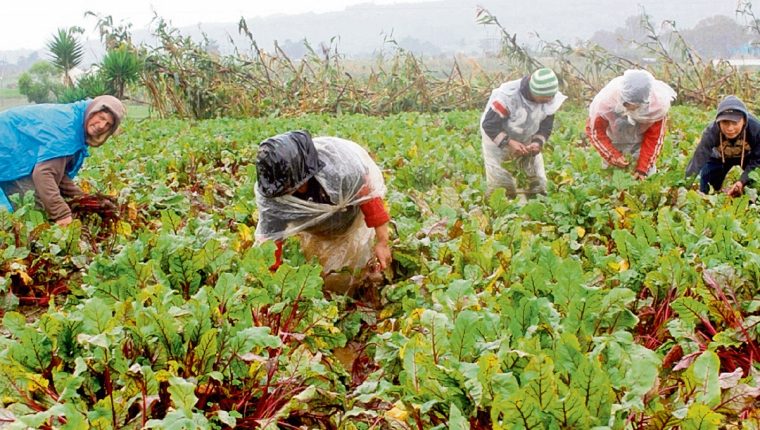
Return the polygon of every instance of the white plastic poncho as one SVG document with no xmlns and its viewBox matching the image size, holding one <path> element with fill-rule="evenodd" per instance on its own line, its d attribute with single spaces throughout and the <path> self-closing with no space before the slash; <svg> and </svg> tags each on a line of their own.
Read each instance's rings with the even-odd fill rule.
<svg viewBox="0 0 760 430">
<path fill-rule="evenodd" d="M 366 227 L 359 205 L 377 197 L 384 197 L 386 189 L 381 171 L 365 150 L 354 142 L 336 137 L 317 137 L 312 140 L 319 160 L 323 166 L 314 176 L 329 197 L 332 204 L 319 203 L 302 199 L 289 194 L 273 197 L 264 196 L 257 181 L 256 188 L 256 200 L 259 213 L 259 221 L 255 234 L 257 242 L 268 240 L 279 240 L 298 234 L 301 238 L 303 250 L 308 257 L 317 256 L 325 272 L 339 270 L 345 267 L 362 268 L 372 256 L 372 246 L 374 239 L 374 229 Z"/>
<path fill-rule="evenodd" d="M 594 126 L 596 118 L 600 116 L 606 119 L 609 124 L 606 132 L 614 144 L 640 143 L 643 138 L 643 134 L 652 124 L 665 118 L 676 95 L 675 91 L 667 84 L 654 78 L 650 73 L 644 70 L 627 70 L 624 74 L 611 80 L 594 98 L 589 108 L 590 126 Z M 624 107 L 625 101 L 639 105 L 638 109 L 630 111 Z"/>
<path fill-rule="evenodd" d="M 520 92 L 521 79 L 505 82 L 499 87 L 493 90 L 480 120 L 482 124 L 486 114 L 496 100 L 510 112 L 507 122 L 506 130 L 511 138 L 528 145 L 545 118 L 556 113 L 567 97 L 558 91 L 549 103 L 538 103 L 524 97 Z M 516 193 L 516 185 L 512 174 L 503 167 L 501 163 L 513 157 L 510 148 L 497 146 L 486 134 L 481 125 L 482 148 L 488 189 L 492 190 L 496 187 L 504 187 L 509 195 Z M 542 154 L 540 153 L 533 156 L 518 158 L 518 167 L 525 172 L 530 181 L 529 192 L 536 193 L 545 192 L 546 184 L 546 177 Z"/>
<path fill-rule="evenodd" d="M 484 111 L 483 116 L 488 112 L 494 101 L 498 101 L 507 108 L 510 114 L 507 120 L 507 130 L 511 138 L 521 142 L 527 144 L 539 128 L 541 122 L 547 117 L 556 113 L 562 104 L 568 97 L 558 91 L 549 103 L 539 103 L 526 99 L 520 92 L 521 79 L 505 82 L 499 87 L 493 90 Z M 481 116 L 481 124 L 483 119 Z"/>
</svg>

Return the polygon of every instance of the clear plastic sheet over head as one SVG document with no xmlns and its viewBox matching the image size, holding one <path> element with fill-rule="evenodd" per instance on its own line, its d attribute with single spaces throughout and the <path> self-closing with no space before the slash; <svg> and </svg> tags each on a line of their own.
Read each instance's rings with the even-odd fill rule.
<svg viewBox="0 0 760 430">
<path fill-rule="evenodd" d="M 319 163 L 322 167 L 313 172 L 302 171 L 291 174 L 293 185 L 305 182 L 312 175 L 330 198 L 330 204 L 307 201 L 288 193 L 268 198 L 258 181 L 256 187 L 256 200 L 259 213 L 259 221 L 255 234 L 257 242 L 268 240 L 280 240 L 303 231 L 325 235 L 329 232 L 332 236 L 345 234 L 354 222 L 353 216 L 349 216 L 347 222 L 337 221 L 347 218 L 346 215 L 362 216 L 357 206 L 376 197 L 384 197 L 386 190 L 382 173 L 365 149 L 354 142 L 336 137 L 314 137 L 313 144 Z M 309 157 L 311 153 L 307 145 L 301 145 L 300 150 L 290 147 L 286 150 L 291 156 Z M 346 227 L 342 230 L 329 227 L 339 224 Z M 309 164 L 296 161 L 296 165 L 302 167 Z M 290 191 L 292 186 L 284 186 Z"/>
<path fill-rule="evenodd" d="M 646 126 L 665 118 L 676 95 L 675 91 L 665 83 L 656 79 L 648 72 L 644 70 L 627 70 L 624 74 L 611 80 L 594 98 L 589 108 L 589 113 L 591 120 L 602 115 L 611 125 L 621 118 L 633 125 L 637 124 Z M 637 109 L 630 110 L 623 104 L 627 102 L 637 106 Z"/>
</svg>

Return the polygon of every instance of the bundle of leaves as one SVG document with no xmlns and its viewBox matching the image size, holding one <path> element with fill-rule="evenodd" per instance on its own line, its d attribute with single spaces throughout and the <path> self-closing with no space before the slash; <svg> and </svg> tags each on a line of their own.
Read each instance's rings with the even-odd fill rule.
<svg viewBox="0 0 760 430">
<path fill-rule="evenodd" d="M 82 196 L 74 198 L 69 204 L 73 214 L 79 218 L 84 218 L 92 214 L 97 214 L 105 223 L 118 221 L 120 217 L 119 207 L 114 197 L 98 193 L 99 194 L 86 194 Z"/>
<path fill-rule="evenodd" d="M 579 144 L 587 112 L 569 109 L 558 112 L 556 129 L 544 150 L 550 194 L 527 201 L 507 198 L 502 190 L 486 196 L 477 130 L 479 111 L 368 117 L 363 115 L 272 117 L 265 120 L 147 121 L 123 129 L 124 144 L 106 145 L 94 154 L 85 174 L 121 201 L 121 214 L 105 242 L 96 242 L 96 214 L 60 229 L 35 208 L 32 194 L 12 215 L 0 210 L 0 292 L 25 276 L 34 287 L 65 278 L 73 293 L 34 319 L 22 312 L 6 312 L 0 342 L 0 422 L 6 409 L 14 418 L 8 428 L 183 428 L 446 429 L 540 429 L 751 428 L 760 418 L 760 367 L 757 350 L 760 337 L 760 220 L 755 199 L 700 194 L 683 177 L 683 167 L 711 113 L 677 106 L 671 110 L 669 134 L 658 164 L 663 169 L 645 181 L 635 181 L 629 172 L 602 169 L 598 153 Z M 381 311 L 339 294 L 327 295 L 321 268 L 306 260 L 296 243 L 286 243 L 282 266 L 273 274 L 273 243 L 256 244 L 255 143 L 282 130 L 297 128 L 363 142 L 387 174 L 387 203 L 395 225 L 391 284 L 379 288 Z"/>
</svg>

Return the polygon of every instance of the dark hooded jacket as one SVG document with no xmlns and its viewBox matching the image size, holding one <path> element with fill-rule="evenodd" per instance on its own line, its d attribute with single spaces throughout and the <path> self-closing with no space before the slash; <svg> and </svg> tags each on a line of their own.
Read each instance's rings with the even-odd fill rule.
<svg viewBox="0 0 760 430">
<path fill-rule="evenodd" d="M 744 160 L 742 164 L 743 171 L 740 180 L 745 185 L 750 182 L 749 173 L 760 165 L 760 121 L 751 114 L 743 102 L 735 96 L 728 96 L 719 103 L 716 117 L 726 110 L 736 110 L 744 114 L 745 120 L 745 128 L 732 142 L 722 135 L 718 121 L 714 121 L 705 129 L 693 156 L 686 169 L 686 176 L 694 176 L 699 174 L 704 165 L 711 159 L 725 159 L 726 153 L 721 154 L 721 141 L 731 144 L 743 146 L 739 140 L 744 139 L 749 147 L 749 151 L 744 151 Z"/>
</svg>

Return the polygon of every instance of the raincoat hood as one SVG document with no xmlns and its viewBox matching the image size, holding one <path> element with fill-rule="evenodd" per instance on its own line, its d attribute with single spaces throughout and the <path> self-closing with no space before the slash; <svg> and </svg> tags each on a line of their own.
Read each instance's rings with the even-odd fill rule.
<svg viewBox="0 0 760 430">
<path fill-rule="evenodd" d="M 265 197 L 277 197 L 292 193 L 316 174 L 324 168 L 324 163 L 319 159 L 316 148 L 309 134 L 304 131 L 294 131 L 272 137 L 260 143 L 256 161 L 258 190 Z"/>
<path fill-rule="evenodd" d="M 639 104 L 649 103 L 650 92 L 654 78 L 649 72 L 642 70 L 628 70 L 624 73 L 621 88 L 621 97 L 624 102 Z"/>
<path fill-rule="evenodd" d="M 714 121 L 707 126 L 703 132 L 701 139 L 686 169 L 686 177 L 695 176 L 699 174 L 708 161 L 713 160 L 724 162 L 725 148 L 739 143 L 744 149 L 739 156 L 746 158 L 738 162 L 744 170 L 740 180 L 746 184 L 750 181 L 749 172 L 760 165 L 760 121 L 749 111 L 744 103 L 737 96 L 730 95 L 721 100 L 718 106 Z M 727 139 L 721 129 L 719 121 L 723 119 L 738 120 L 743 116 L 745 120 L 744 127 L 740 135 L 733 139 Z M 747 153 L 745 144 L 750 147 Z M 727 113 L 731 117 L 726 117 Z"/>
<path fill-rule="evenodd" d="M 91 136 L 87 135 L 87 143 L 93 146 L 100 146 L 116 131 L 126 114 L 125 108 L 123 104 L 118 98 L 108 95 L 103 95 L 94 98 L 86 107 L 84 125 L 95 114 L 102 111 L 106 111 L 112 114 L 114 123 L 110 130 L 105 134 L 98 136 Z"/>
<path fill-rule="evenodd" d="M 21 178 L 31 174 L 36 164 L 59 157 L 74 156 L 67 174 L 71 178 L 75 177 L 88 154 L 84 128 L 86 110 L 91 101 L 81 101 L 67 104 L 44 104 L 23 106 L 9 109 L 0 113 L 0 181 L 9 181 Z M 0 206 L 11 208 L 4 194 L 0 190 Z"/>
<path fill-rule="evenodd" d="M 624 74 L 613 79 L 595 96 L 589 107 L 589 118 L 594 119 L 599 116 L 604 117 L 610 123 L 615 123 L 618 119 L 622 119 L 633 125 L 641 125 L 646 126 L 662 119 L 666 116 L 676 95 L 675 91 L 667 84 L 654 78 L 649 72 L 642 70 L 628 70 Z M 638 104 L 638 109 L 630 110 L 625 107 L 625 102 Z"/>
<path fill-rule="evenodd" d="M 733 112 L 740 113 L 744 118 L 746 120 L 748 116 L 748 111 L 746 105 L 736 96 L 731 95 L 724 98 L 719 104 L 717 110 L 715 122 L 716 121 L 717 123 L 722 115 L 729 114 Z"/>
</svg>

